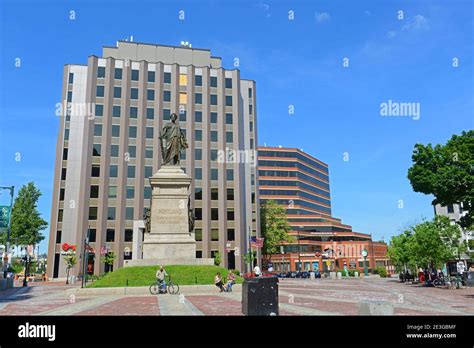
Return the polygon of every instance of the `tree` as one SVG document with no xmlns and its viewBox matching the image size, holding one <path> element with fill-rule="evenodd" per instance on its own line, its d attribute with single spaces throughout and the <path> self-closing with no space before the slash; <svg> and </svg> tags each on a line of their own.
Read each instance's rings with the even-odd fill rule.
<svg viewBox="0 0 474 348">
<path fill-rule="evenodd" d="M 413 237 L 411 231 L 407 230 L 401 234 L 397 236 L 393 236 L 388 247 L 387 253 L 392 263 L 398 271 L 404 270 L 405 271 L 408 269 L 412 270 L 416 269 L 416 264 L 415 259 L 413 253 Z"/>
<path fill-rule="evenodd" d="M 463 202 L 465 210 L 469 212 L 461 219 L 460 224 L 463 228 L 470 228 L 473 224 L 474 192 L 474 177 L 473 173 L 474 163 L 474 131 L 470 130 L 466 132 L 464 131 L 459 135 L 453 135 L 451 139 L 444 145 L 429 145 L 416 144 L 414 150 L 412 157 L 413 165 L 408 171 L 408 176 L 414 191 L 434 195 L 433 205 L 440 204 L 444 206 Z"/>
<path fill-rule="evenodd" d="M 30 182 L 21 188 L 14 202 L 11 218 L 11 240 L 15 242 L 16 245 L 35 245 L 42 241 L 45 237 L 39 232 L 48 226 L 47 222 L 41 218 L 40 214 L 37 209 L 37 203 L 41 193 L 36 187 L 33 182 Z M 2 239 L 6 239 L 4 235 Z"/>
<path fill-rule="evenodd" d="M 284 242 L 291 242 L 295 240 L 289 235 L 290 227 L 285 209 L 283 206 L 279 205 L 273 200 L 269 200 L 261 206 L 261 232 L 264 239 L 263 254 L 268 256 L 270 261 L 271 256 L 279 251 L 279 246 Z"/>
<path fill-rule="evenodd" d="M 222 260 L 222 256 L 220 252 L 219 251 L 214 254 L 214 265 L 219 266 L 220 266 Z"/>
<path fill-rule="evenodd" d="M 112 251 L 110 251 L 105 254 L 102 260 L 102 261 L 106 266 L 107 264 L 107 268 L 110 269 L 110 272 L 113 272 L 113 266 L 114 262 L 117 257 L 115 253 Z"/>
</svg>

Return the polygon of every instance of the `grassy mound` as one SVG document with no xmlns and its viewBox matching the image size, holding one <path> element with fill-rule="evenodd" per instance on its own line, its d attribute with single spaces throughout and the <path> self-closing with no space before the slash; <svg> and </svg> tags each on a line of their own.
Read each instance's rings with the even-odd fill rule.
<svg viewBox="0 0 474 348">
<path fill-rule="evenodd" d="M 93 283 L 87 286 L 91 288 L 110 287 L 122 287 L 127 286 L 127 280 L 129 286 L 148 286 L 156 281 L 155 275 L 160 266 L 135 266 L 133 267 L 124 267 L 105 275 Z M 202 265 L 198 266 L 188 265 L 170 265 L 165 267 L 166 271 L 171 278 L 173 282 L 179 285 L 195 285 L 214 284 L 214 278 L 217 272 L 220 272 L 223 277 L 227 277 L 228 270 L 222 267 Z M 241 283 L 243 278 L 236 277 L 236 283 Z"/>
</svg>

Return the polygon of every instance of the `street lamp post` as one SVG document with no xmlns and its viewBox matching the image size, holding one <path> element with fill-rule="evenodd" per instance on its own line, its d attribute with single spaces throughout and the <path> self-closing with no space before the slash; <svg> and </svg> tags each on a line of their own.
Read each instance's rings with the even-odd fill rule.
<svg viewBox="0 0 474 348">
<path fill-rule="evenodd" d="M 368 276 L 368 272 L 366 260 L 367 258 L 368 252 L 365 248 L 364 250 L 362 250 L 361 254 L 364 258 L 364 270 L 365 276 Z"/>
<path fill-rule="evenodd" d="M 5 248 L 4 261 L 4 277 L 6 278 L 7 273 L 8 269 L 8 255 L 10 247 L 11 224 L 11 219 L 13 203 L 14 191 L 14 186 L 9 186 L 5 187 L 0 187 L 0 190 L 6 189 L 10 190 L 11 201 L 10 202 L 10 207 L 8 223 L 7 232 L 7 239 Z"/>
</svg>

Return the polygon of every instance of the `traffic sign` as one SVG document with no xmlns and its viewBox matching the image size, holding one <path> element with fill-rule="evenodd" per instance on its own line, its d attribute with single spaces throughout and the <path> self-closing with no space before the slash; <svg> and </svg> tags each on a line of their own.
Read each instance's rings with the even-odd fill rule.
<svg viewBox="0 0 474 348">
<path fill-rule="evenodd" d="M 8 225 L 10 214 L 10 207 L 8 206 L 0 206 L 0 228 L 4 227 L 4 228 L 8 227 Z"/>
</svg>

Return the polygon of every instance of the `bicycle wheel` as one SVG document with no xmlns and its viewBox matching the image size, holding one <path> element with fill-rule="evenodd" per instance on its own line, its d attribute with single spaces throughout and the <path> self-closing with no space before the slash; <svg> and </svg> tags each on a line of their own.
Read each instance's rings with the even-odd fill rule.
<svg viewBox="0 0 474 348">
<path fill-rule="evenodd" d="M 171 294 L 177 294 L 179 291 L 179 286 L 176 284 L 171 283 L 169 284 L 168 285 L 168 293 Z"/>
<path fill-rule="evenodd" d="M 158 284 L 155 283 L 151 285 L 150 286 L 149 290 L 152 295 L 157 295 L 159 292 L 159 288 Z"/>
</svg>

